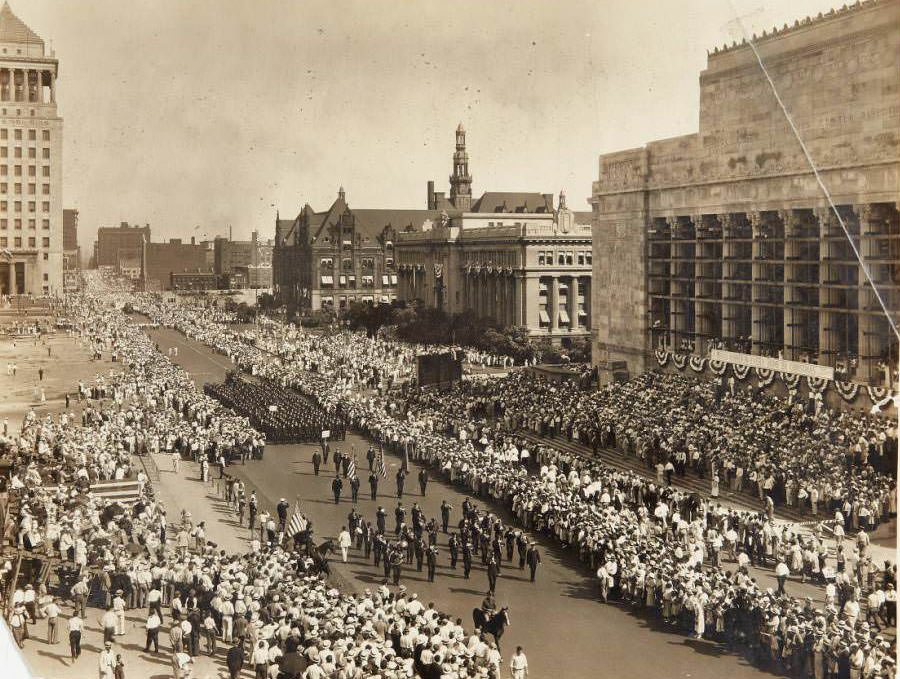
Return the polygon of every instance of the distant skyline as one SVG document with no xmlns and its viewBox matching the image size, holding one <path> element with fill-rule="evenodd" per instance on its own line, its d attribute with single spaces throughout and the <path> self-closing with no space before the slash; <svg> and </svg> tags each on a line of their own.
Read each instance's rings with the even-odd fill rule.
<svg viewBox="0 0 900 679">
<path fill-rule="evenodd" d="M 79 209 L 80 245 L 90 247 L 98 226 L 150 223 L 154 239 L 225 236 L 231 224 L 235 238 L 245 239 L 257 228 L 265 239 L 273 236 L 275 212 L 293 217 L 306 201 L 319 211 L 330 205 L 342 184 L 351 208 L 424 208 L 428 179 L 446 192 L 456 124 L 465 125 L 475 197 L 488 190 L 566 191 L 571 208 L 586 211 L 598 155 L 697 130 L 700 76 L 708 50 L 740 38 L 735 12 L 752 34 L 841 6 L 824 0 L 666 0 L 611 0 L 408 2 L 151 0 L 10 0 L 13 11 L 51 46 L 60 62 L 58 108 L 64 119 L 64 206 Z"/>
</svg>

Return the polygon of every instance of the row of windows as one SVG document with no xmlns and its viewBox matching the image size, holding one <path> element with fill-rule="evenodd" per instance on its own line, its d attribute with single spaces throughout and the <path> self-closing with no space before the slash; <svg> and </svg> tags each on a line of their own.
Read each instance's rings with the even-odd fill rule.
<svg viewBox="0 0 900 679">
<path fill-rule="evenodd" d="M 23 204 L 22 201 L 13 201 L 13 212 L 22 212 L 23 208 Z M 0 212 L 9 212 L 9 202 L 6 200 L 0 200 Z M 28 212 L 36 212 L 37 203 L 34 201 L 28 201 Z M 50 205 L 49 201 L 42 201 L 41 206 L 42 212 L 50 212 Z"/>
<path fill-rule="evenodd" d="M 364 257 L 360 259 L 360 267 L 365 270 L 371 270 L 375 268 L 375 259 L 372 257 Z M 320 258 L 320 270 L 334 270 L 334 258 L 330 257 Z M 341 260 L 341 267 L 343 271 L 352 271 L 354 267 L 352 258 L 345 258 Z M 394 266 L 394 259 L 391 257 L 385 257 L 384 262 L 385 268 L 390 268 Z"/>
<path fill-rule="evenodd" d="M 25 242 L 22 237 L 17 236 L 12 239 L 14 248 L 19 248 L 23 247 L 23 242 Z M 32 248 L 37 248 L 37 239 L 34 237 L 27 237 L 27 247 Z M 4 236 L 0 236 L 0 247 L 9 247 L 9 238 Z M 41 247 L 46 248 L 50 247 L 50 237 L 45 237 L 41 239 Z M 46 259 L 46 253 L 44 253 Z"/>
<path fill-rule="evenodd" d="M 14 229 L 21 230 L 23 225 L 23 220 L 20 218 L 14 218 L 13 223 Z M 9 225 L 9 220 L 6 218 L 0 218 L 0 230 L 6 230 Z M 42 229 L 49 230 L 50 228 L 50 219 L 42 219 L 41 222 Z M 28 219 L 27 222 L 28 228 L 32 230 L 36 228 L 36 219 Z"/>
<path fill-rule="evenodd" d="M 34 182 L 27 185 L 28 195 L 35 195 L 37 191 L 37 186 Z M 50 195 L 50 183 L 41 184 L 41 195 Z M 9 192 L 9 185 L 5 182 L 0 182 L 0 193 L 5 194 Z M 15 194 L 22 194 L 23 184 L 15 182 L 13 186 Z"/>
<path fill-rule="evenodd" d="M 13 128 L 13 139 L 17 141 L 23 140 L 23 128 Z M 30 141 L 37 141 L 37 130 L 33 128 L 27 129 L 27 139 Z M 9 128 L 0 128 L 0 140 L 7 140 L 9 137 Z M 41 139 L 44 141 L 50 141 L 50 129 L 41 129 Z"/>
<path fill-rule="evenodd" d="M 27 152 L 24 156 L 22 147 L 13 147 L 13 158 L 18 159 L 22 159 L 26 154 L 28 159 L 37 159 L 37 149 L 34 147 L 30 147 L 26 149 Z M 43 147 L 41 150 L 41 159 L 50 160 L 50 147 Z M 5 146 L 0 146 L 0 158 L 9 158 L 9 149 Z"/>
<path fill-rule="evenodd" d="M 538 265 L 545 265 L 549 266 L 556 265 L 574 265 L 576 261 L 578 265 L 582 266 L 587 265 L 592 265 L 592 253 L 589 249 L 588 251 L 560 251 L 554 255 L 554 251 L 538 251 Z"/>
<path fill-rule="evenodd" d="M 14 176 L 19 177 L 23 175 L 23 166 L 18 164 L 13 166 L 13 172 Z M 37 177 L 37 166 L 31 165 L 27 167 L 27 172 L 29 177 Z M 5 164 L 0 164 L 0 175 L 4 176 L 8 176 L 9 172 L 9 166 Z M 50 167 L 46 165 L 42 167 L 42 176 L 46 177 L 50 177 Z"/>
</svg>

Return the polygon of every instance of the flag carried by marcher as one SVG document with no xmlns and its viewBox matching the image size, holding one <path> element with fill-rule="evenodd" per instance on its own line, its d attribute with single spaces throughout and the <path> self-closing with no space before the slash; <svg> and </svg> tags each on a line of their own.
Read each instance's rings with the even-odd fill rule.
<svg viewBox="0 0 900 679">
<path fill-rule="evenodd" d="M 377 462 L 378 468 L 377 466 L 379 472 L 382 477 L 386 477 L 386 469 L 384 457 L 383 444 L 380 448 L 379 456 Z"/>
<path fill-rule="evenodd" d="M 307 525 L 307 521 L 300 510 L 299 496 L 295 501 L 293 513 L 288 526 L 287 534 L 292 536 L 305 530 Z"/>
<path fill-rule="evenodd" d="M 352 479 L 356 477 L 356 468 L 355 453 L 349 463 L 347 473 L 348 478 Z"/>
</svg>

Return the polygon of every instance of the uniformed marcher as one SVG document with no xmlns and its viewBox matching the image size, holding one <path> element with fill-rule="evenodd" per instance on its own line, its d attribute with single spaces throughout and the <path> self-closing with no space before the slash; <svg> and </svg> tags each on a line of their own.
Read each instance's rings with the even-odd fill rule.
<svg viewBox="0 0 900 679">
<path fill-rule="evenodd" d="M 350 484 L 352 499 L 352 503 L 357 503 L 358 499 L 358 495 L 360 483 L 358 475 L 354 475 L 350 480 Z"/>
<path fill-rule="evenodd" d="M 386 512 L 382 506 L 378 506 L 376 513 L 376 525 L 378 534 L 384 534 L 386 531 Z"/>
<path fill-rule="evenodd" d="M 368 467 L 370 471 L 373 470 L 373 466 L 376 455 L 374 447 L 370 446 L 367 451 L 366 458 L 368 462 Z"/>
<path fill-rule="evenodd" d="M 446 500 L 442 500 L 441 507 L 440 507 L 443 532 L 445 535 L 448 531 L 448 529 L 450 518 L 450 513 L 453 507 Z"/>
<path fill-rule="evenodd" d="M 375 472 L 371 472 L 369 476 L 369 481 L 371 496 L 371 498 L 373 501 L 377 499 L 378 482 L 379 482 L 378 476 Z"/>
<path fill-rule="evenodd" d="M 489 593 L 495 593 L 497 578 L 501 572 L 497 561 L 493 553 L 491 553 L 487 566 L 487 575 L 489 583 Z"/>
<path fill-rule="evenodd" d="M 402 498 L 403 494 L 406 472 L 401 468 L 397 470 L 396 479 L 397 497 Z"/>
<path fill-rule="evenodd" d="M 455 570 L 458 558 L 459 546 L 457 535 L 454 533 L 450 535 L 448 546 L 450 555 L 451 565 L 451 569 Z"/>
<path fill-rule="evenodd" d="M 339 504 L 342 487 L 343 483 L 339 475 L 336 475 L 332 483 L 332 491 L 334 496 L 334 500 L 335 504 Z"/>
<path fill-rule="evenodd" d="M 429 478 L 427 470 L 424 466 L 419 470 L 418 479 L 421 494 L 423 497 L 426 495 L 426 491 Z"/>
<path fill-rule="evenodd" d="M 470 543 L 467 541 L 463 542 L 462 550 L 464 578 L 469 580 L 472 564 L 472 552 Z"/>
<path fill-rule="evenodd" d="M 535 582 L 536 573 L 538 566 L 541 562 L 541 557 L 537 546 L 534 542 L 530 542 L 526 556 L 526 560 L 530 570 L 530 578 L 531 582 Z"/>
<path fill-rule="evenodd" d="M 434 582 L 436 570 L 437 552 L 437 548 L 434 546 L 430 546 L 427 551 L 426 555 L 428 580 L 430 582 Z"/>
<path fill-rule="evenodd" d="M 322 455 L 318 449 L 313 454 L 312 461 L 314 468 L 315 475 L 318 476 L 320 467 L 322 462 Z"/>
</svg>

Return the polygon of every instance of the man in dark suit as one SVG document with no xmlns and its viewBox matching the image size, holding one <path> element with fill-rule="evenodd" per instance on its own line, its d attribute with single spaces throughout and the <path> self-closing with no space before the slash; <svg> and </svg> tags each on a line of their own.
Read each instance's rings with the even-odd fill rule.
<svg viewBox="0 0 900 679">
<path fill-rule="evenodd" d="M 232 647 L 227 651 L 226 662 L 228 668 L 230 679 L 238 679 L 244 664 L 244 657 L 243 640 L 235 636 Z"/>
<path fill-rule="evenodd" d="M 541 557 L 537 546 L 534 542 L 530 542 L 526 555 L 526 561 L 530 570 L 530 578 L 531 582 L 535 582 L 536 573 L 538 566 L 541 562 Z"/>
<path fill-rule="evenodd" d="M 312 462 L 314 466 L 314 471 L 316 476 L 320 475 L 319 474 L 319 470 L 322 462 L 322 456 L 318 449 L 313 454 L 312 458 Z"/>
<path fill-rule="evenodd" d="M 377 499 L 378 483 L 379 481 L 378 476 L 375 472 L 371 472 L 369 476 L 369 482 L 371 494 L 371 498 L 373 501 Z"/>
<path fill-rule="evenodd" d="M 336 474 L 335 478 L 332 482 L 332 490 L 335 504 L 339 504 L 342 487 L 343 483 L 339 475 Z"/>
</svg>

